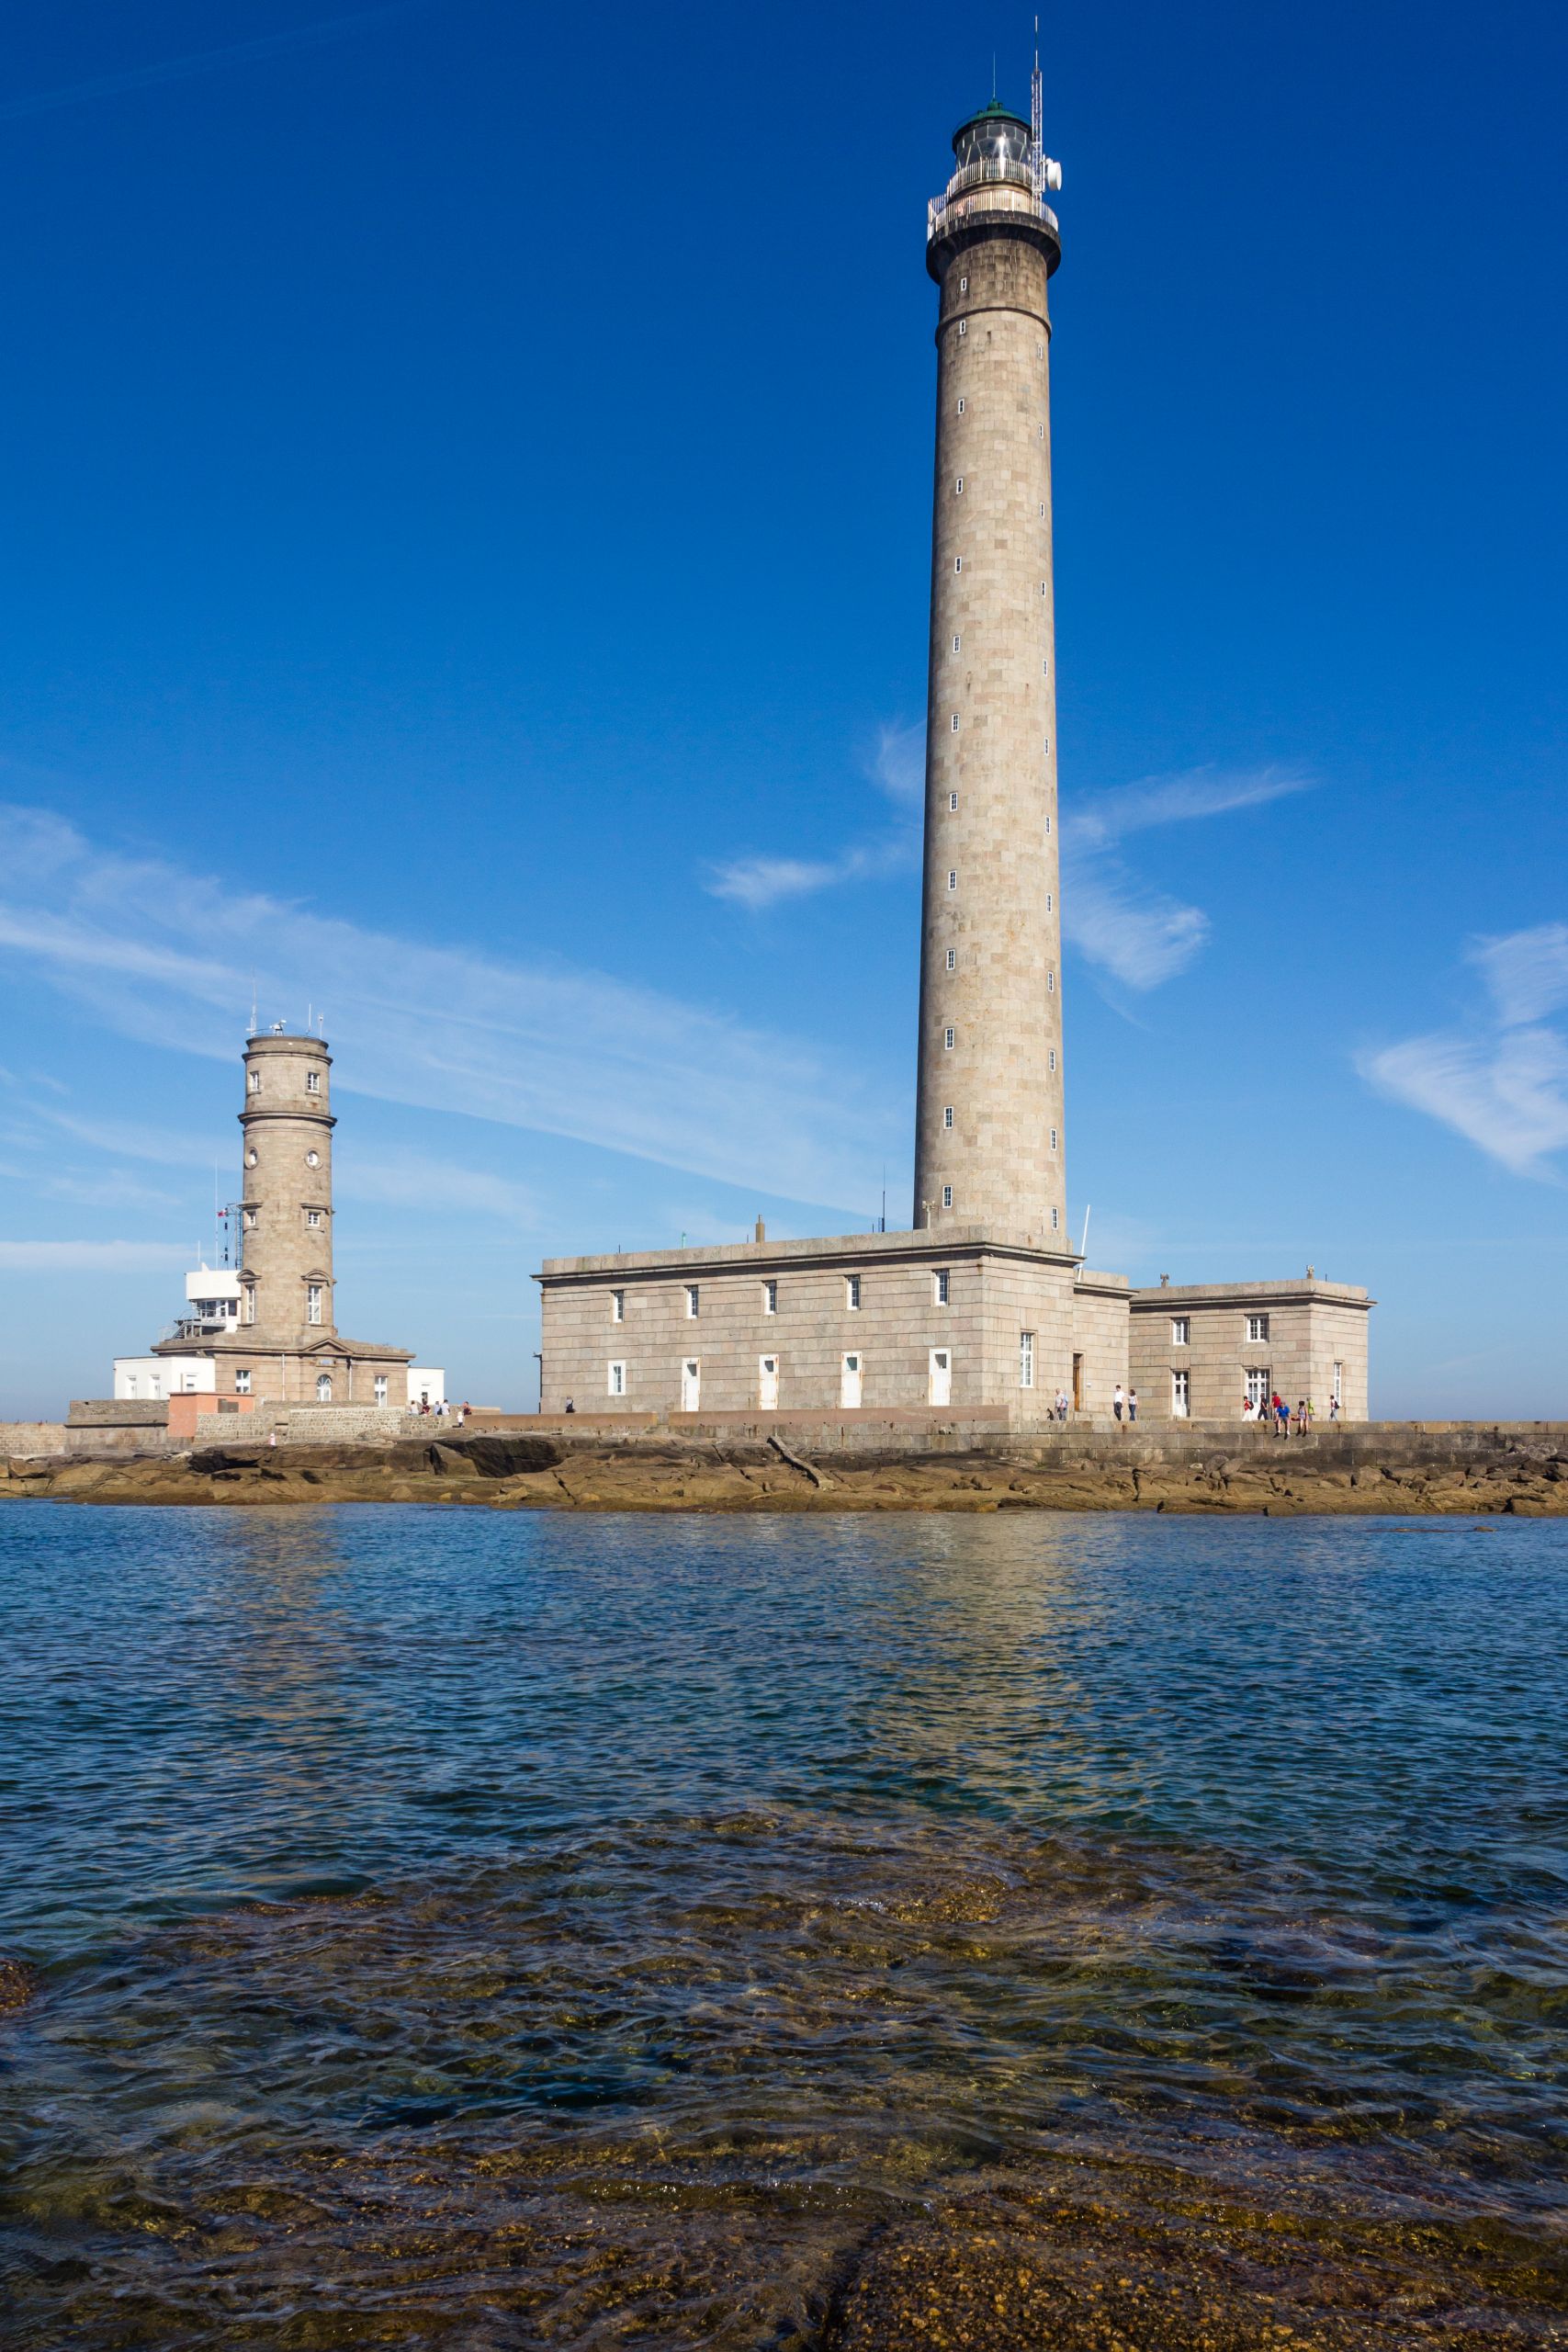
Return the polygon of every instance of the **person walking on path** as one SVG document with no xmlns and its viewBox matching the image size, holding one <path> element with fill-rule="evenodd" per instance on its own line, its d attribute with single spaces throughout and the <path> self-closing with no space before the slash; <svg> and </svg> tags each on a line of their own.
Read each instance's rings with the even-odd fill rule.
<svg viewBox="0 0 1568 2352">
<path fill-rule="evenodd" d="M 1124 1408 L 1124 1393 L 1122 1385 L 1119 1381 L 1113 1389 L 1112 1407 L 1114 1417 L 1119 1424 L 1122 1419 Z"/>
<path fill-rule="evenodd" d="M 1135 1422 L 1137 1419 L 1137 1393 L 1135 1388 L 1130 1388 L 1127 1396 L 1128 1419 L 1130 1422 Z"/>
</svg>

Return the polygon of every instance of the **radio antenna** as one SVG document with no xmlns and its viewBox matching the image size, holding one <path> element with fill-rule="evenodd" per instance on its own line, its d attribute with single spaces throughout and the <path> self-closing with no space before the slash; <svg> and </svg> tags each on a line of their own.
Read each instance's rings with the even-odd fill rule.
<svg viewBox="0 0 1568 2352">
<path fill-rule="evenodd" d="M 1043 91 L 1039 51 L 1039 17 L 1034 17 L 1034 50 L 1031 85 L 1031 141 L 1030 159 L 1032 191 L 1037 202 L 1043 201 L 1044 186 L 1044 164 L 1043 142 Z"/>
</svg>

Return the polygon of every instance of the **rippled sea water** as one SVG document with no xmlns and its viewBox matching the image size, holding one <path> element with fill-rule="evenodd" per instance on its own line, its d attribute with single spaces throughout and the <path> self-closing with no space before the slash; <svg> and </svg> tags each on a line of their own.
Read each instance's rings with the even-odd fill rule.
<svg viewBox="0 0 1568 2352">
<path fill-rule="evenodd" d="M 0 2194 L 6 2343 L 38 2346 L 786 2346 L 839 2342 L 857 2261 L 965 2199 L 1075 2199 L 1076 2212 L 1174 2214 L 1243 2267 L 1288 2215 L 1319 2305 L 1366 2306 L 1294 2341 L 1405 2343 L 1568 2344 L 1568 1524 L 1070 1517 L 548 1518 L 416 1509 L 94 1510 L 33 1503 L 0 1510 Z"/>
</svg>

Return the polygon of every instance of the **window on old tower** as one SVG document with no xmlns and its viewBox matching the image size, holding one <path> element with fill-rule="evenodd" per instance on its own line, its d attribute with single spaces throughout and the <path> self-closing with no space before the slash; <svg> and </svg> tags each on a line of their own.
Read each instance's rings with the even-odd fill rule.
<svg viewBox="0 0 1568 2352">
<path fill-rule="evenodd" d="M 322 1220 L 321 1211 L 314 1209 L 310 1209 L 306 1212 L 306 1221 L 309 1228 L 317 1229 L 321 1227 Z"/>
<path fill-rule="evenodd" d="M 1058 1131 L 1053 1127 L 1050 1131 L 1050 1148 L 1053 1152 L 1056 1151 L 1058 1148 Z"/>
<path fill-rule="evenodd" d="M 1048 1053 L 1048 1063 L 1049 1070 L 1054 1073 L 1056 1068 L 1056 1055 L 1055 1049 L 1050 1049 Z"/>
<path fill-rule="evenodd" d="M 957 792 L 953 791 L 949 794 L 949 805 L 950 812 L 956 813 L 959 804 L 959 797 Z"/>
<path fill-rule="evenodd" d="M 951 1209 L 953 1205 L 953 1190 L 951 1185 L 943 1185 L 942 1190 L 942 1206 L 947 1209 Z"/>
<path fill-rule="evenodd" d="M 953 1049 L 955 1043 L 955 1033 L 953 1027 L 947 1027 L 944 1032 L 944 1049 L 949 1050 Z"/>
<path fill-rule="evenodd" d="M 315 1168 L 320 1164 L 320 1154 L 313 1149 L 307 1152 L 305 1157 L 307 1167 Z"/>
<path fill-rule="evenodd" d="M 700 1307 L 700 1293 L 698 1284 L 687 1284 L 685 1288 L 685 1309 L 687 1319 L 698 1319 Z"/>
<path fill-rule="evenodd" d="M 234 1375 L 235 1394 L 241 1396 L 249 1396 L 252 1392 L 252 1372 L 248 1369 L 237 1369 Z"/>
<path fill-rule="evenodd" d="M 1026 1330 L 1020 1333 L 1019 1349 L 1019 1384 L 1021 1388 L 1032 1389 L 1034 1385 L 1034 1332 Z"/>
<path fill-rule="evenodd" d="M 1053 1205 L 1051 1212 L 1051 1220 L 1053 1231 L 1059 1228 L 1059 1210 Z"/>
<path fill-rule="evenodd" d="M 307 1072 L 305 1082 L 307 1092 L 319 1095 L 321 1089 L 321 1079 L 319 1071 L 311 1070 Z"/>
<path fill-rule="evenodd" d="M 954 1108 L 951 1105 L 946 1105 L 943 1110 L 943 1125 L 944 1130 L 952 1131 L 954 1125 Z"/>
<path fill-rule="evenodd" d="M 625 1309 L 626 1295 L 624 1289 L 615 1289 L 611 1292 L 612 1317 L 614 1322 L 619 1323 L 625 1321 Z"/>
<path fill-rule="evenodd" d="M 308 1324 L 320 1325 L 321 1318 L 322 1285 L 314 1283 L 307 1284 L 306 1306 L 306 1319 Z"/>
<path fill-rule="evenodd" d="M 247 1084 L 249 1092 L 254 1093 L 259 1092 L 261 1088 L 261 1075 L 259 1070 L 253 1069 L 248 1072 Z"/>
<path fill-rule="evenodd" d="M 958 476 L 955 481 L 955 494 L 963 494 L 964 485 L 963 476 Z"/>
<path fill-rule="evenodd" d="M 953 713 L 951 722 L 951 731 L 956 733 L 959 729 L 959 717 L 958 713 Z"/>
<path fill-rule="evenodd" d="M 934 1302 L 937 1306 L 945 1306 L 950 1303 L 950 1271 L 945 1269 L 933 1271 L 933 1285 Z"/>
<path fill-rule="evenodd" d="M 948 888 L 950 892 L 954 892 L 957 888 L 957 874 L 956 869 L 950 869 L 948 876 Z"/>
<path fill-rule="evenodd" d="M 958 414 L 962 414 L 965 413 L 965 401 L 964 397 L 960 396 L 957 401 L 956 406 Z"/>
<path fill-rule="evenodd" d="M 845 1304 L 848 1310 L 858 1311 L 862 1305 L 861 1285 L 862 1277 L 856 1273 L 845 1277 Z"/>
</svg>

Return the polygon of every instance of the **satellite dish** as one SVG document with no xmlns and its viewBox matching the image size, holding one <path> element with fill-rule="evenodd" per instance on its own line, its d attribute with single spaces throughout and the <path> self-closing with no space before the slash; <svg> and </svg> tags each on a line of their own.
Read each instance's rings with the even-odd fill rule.
<svg viewBox="0 0 1568 2352">
<path fill-rule="evenodd" d="M 1043 164 L 1043 177 L 1045 187 L 1053 192 L 1061 190 L 1063 184 L 1063 173 L 1061 164 L 1054 159 L 1046 158 Z"/>
</svg>

